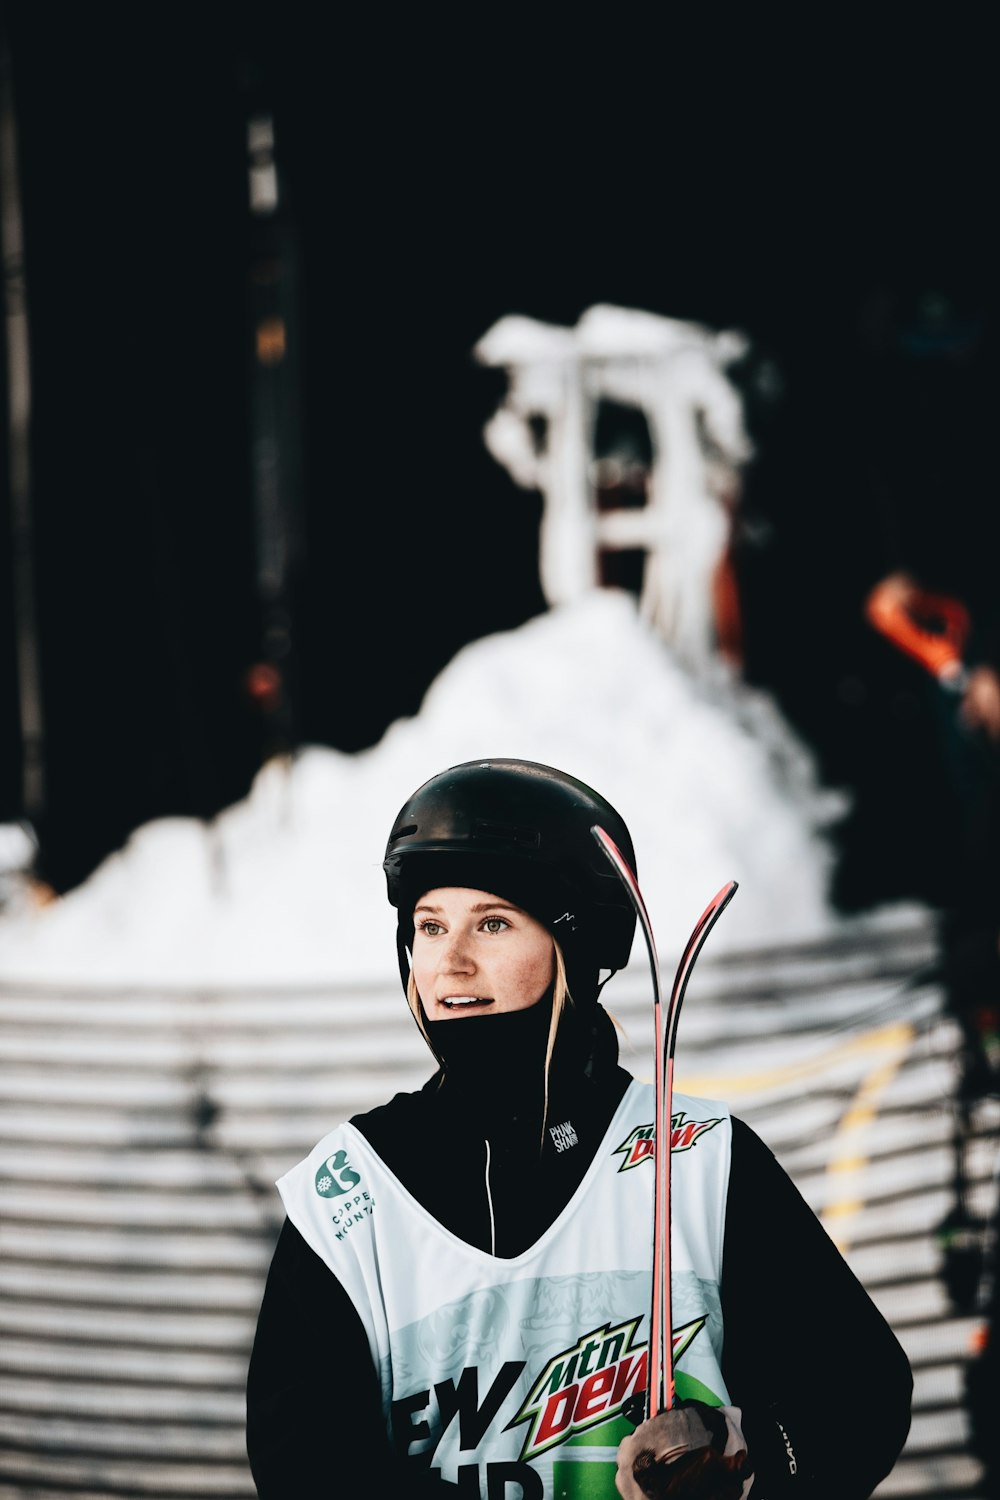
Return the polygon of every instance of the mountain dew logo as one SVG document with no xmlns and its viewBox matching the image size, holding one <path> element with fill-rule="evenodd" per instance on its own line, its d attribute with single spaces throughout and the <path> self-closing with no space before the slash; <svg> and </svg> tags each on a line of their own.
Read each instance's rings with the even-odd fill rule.
<svg viewBox="0 0 1000 1500">
<path fill-rule="evenodd" d="M 653 1160 L 655 1145 L 655 1126 L 651 1123 L 635 1128 L 626 1139 L 612 1154 L 623 1153 L 624 1159 L 619 1168 L 620 1173 L 639 1165 L 643 1160 Z M 702 1134 L 721 1122 L 719 1118 L 702 1121 L 686 1120 L 684 1111 L 679 1111 L 671 1118 L 671 1154 L 690 1149 Z"/>
<path fill-rule="evenodd" d="M 647 1388 L 647 1345 L 635 1342 L 641 1317 L 613 1326 L 606 1324 L 581 1338 L 576 1345 L 552 1357 L 534 1384 L 516 1416 L 507 1424 L 507 1431 L 525 1422 L 530 1423 L 519 1458 L 524 1463 L 575 1435 L 617 1417 L 629 1397 Z M 673 1332 L 672 1340 L 674 1359 L 681 1357 L 708 1319 L 703 1315 Z"/>
</svg>

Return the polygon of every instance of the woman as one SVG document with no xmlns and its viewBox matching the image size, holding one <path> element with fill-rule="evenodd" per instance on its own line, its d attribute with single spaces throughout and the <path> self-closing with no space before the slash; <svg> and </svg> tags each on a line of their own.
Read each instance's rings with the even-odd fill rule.
<svg viewBox="0 0 1000 1500">
<path fill-rule="evenodd" d="M 653 1093 L 619 1066 L 615 1029 L 598 998 L 607 975 L 627 964 L 636 922 L 627 894 L 590 832 L 601 824 L 635 869 L 631 837 L 620 816 L 598 793 L 564 772 L 525 761 L 497 760 L 457 765 L 420 786 L 396 817 L 384 860 L 389 900 L 397 908 L 399 969 L 411 1011 L 439 1066 L 427 1084 L 337 1128 L 278 1184 L 287 1211 L 261 1307 L 248 1381 L 248 1454 L 260 1497 L 476 1495 L 493 1499 L 660 1494 L 734 1500 L 752 1484 L 755 1497 L 867 1497 L 893 1465 L 907 1435 L 912 1384 L 907 1360 L 894 1336 L 770 1151 L 720 1103 L 673 1096 L 672 1315 L 678 1407 L 633 1430 L 631 1399 L 643 1388 L 650 1279 Z"/>
</svg>

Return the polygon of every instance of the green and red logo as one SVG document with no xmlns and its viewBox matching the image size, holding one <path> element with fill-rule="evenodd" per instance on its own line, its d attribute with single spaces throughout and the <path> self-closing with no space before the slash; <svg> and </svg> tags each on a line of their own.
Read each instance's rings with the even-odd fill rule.
<svg viewBox="0 0 1000 1500">
<path fill-rule="evenodd" d="M 652 1161 L 655 1148 L 655 1124 L 651 1124 L 636 1127 L 619 1147 L 615 1148 L 612 1154 L 623 1154 L 624 1159 L 619 1168 L 620 1173 L 637 1166 L 647 1159 Z M 684 1110 L 672 1115 L 671 1126 L 671 1154 L 690 1149 L 701 1135 L 721 1122 L 719 1117 L 703 1121 L 686 1120 Z"/>
<path fill-rule="evenodd" d="M 555 1355 L 532 1386 L 517 1415 L 507 1425 L 507 1431 L 525 1422 L 530 1423 L 519 1458 L 524 1462 L 582 1432 L 618 1416 L 629 1397 L 647 1389 L 647 1345 L 635 1342 L 641 1317 L 616 1325 L 606 1324 L 581 1338 L 574 1346 Z M 675 1361 L 684 1352 L 708 1320 L 703 1315 L 673 1332 L 672 1342 Z"/>
</svg>

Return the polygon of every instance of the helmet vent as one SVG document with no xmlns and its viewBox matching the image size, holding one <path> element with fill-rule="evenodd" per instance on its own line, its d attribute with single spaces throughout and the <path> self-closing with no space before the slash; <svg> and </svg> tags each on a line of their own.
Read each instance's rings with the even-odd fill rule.
<svg viewBox="0 0 1000 1500">
<path fill-rule="evenodd" d="M 522 848 L 528 847 L 537 848 L 540 844 L 539 829 L 499 822 L 477 819 L 474 826 L 476 834 L 516 845 Z"/>
<path fill-rule="evenodd" d="M 412 823 L 394 830 L 391 836 L 392 840 L 411 836 L 418 831 L 418 824 Z"/>
</svg>

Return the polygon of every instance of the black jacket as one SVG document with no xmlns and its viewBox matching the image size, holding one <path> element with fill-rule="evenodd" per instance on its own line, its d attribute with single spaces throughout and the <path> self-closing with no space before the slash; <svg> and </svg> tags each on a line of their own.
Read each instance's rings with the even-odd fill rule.
<svg viewBox="0 0 1000 1500">
<path fill-rule="evenodd" d="M 746 1124 L 734 1118 L 721 1293 L 724 1322 L 723 1376 L 742 1422 L 756 1476 L 752 1500 L 800 1496 L 864 1500 L 893 1466 L 909 1431 L 912 1382 L 908 1361 L 893 1333 L 773 1154 Z M 442 1023 L 470 1040 L 473 1026 L 491 1026 L 490 1051 L 501 1065 L 493 1070 L 459 1068 L 352 1121 L 410 1192 L 451 1232 L 484 1250 L 491 1249 L 491 1225 L 484 1180 L 485 1138 L 492 1140 L 490 1176 L 496 1256 L 512 1257 L 531 1245 L 557 1217 L 581 1181 L 630 1079 L 602 1022 L 597 1059 L 566 1049 L 554 1059 L 547 1124 L 571 1122 L 579 1144 L 560 1151 L 547 1131 L 540 1150 L 541 1100 L 511 1090 L 496 1018 Z M 416 1497 L 447 1492 L 394 1457 L 387 1439 L 378 1384 L 362 1322 L 335 1277 L 287 1220 L 277 1241 L 260 1312 L 247 1390 L 247 1449 L 260 1500 L 387 1494 Z M 476 1080 L 472 1088 L 454 1084 L 463 1077 Z"/>
</svg>

